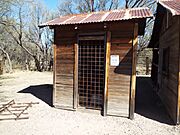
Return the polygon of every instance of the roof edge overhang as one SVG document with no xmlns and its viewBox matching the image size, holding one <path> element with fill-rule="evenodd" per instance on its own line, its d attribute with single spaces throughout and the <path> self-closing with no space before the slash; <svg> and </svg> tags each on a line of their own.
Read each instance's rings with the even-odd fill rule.
<svg viewBox="0 0 180 135">
<path fill-rule="evenodd" d="M 102 24 L 106 25 L 110 23 L 113 23 L 117 22 L 117 23 L 130 21 L 136 23 L 138 23 L 138 35 L 144 35 L 145 31 L 146 23 L 147 18 L 143 18 L 139 19 L 140 18 L 136 19 L 126 20 L 114 21 L 100 22 L 89 23 L 77 24 L 72 24 L 68 25 L 70 24 L 66 25 L 53 25 L 43 26 L 39 26 L 39 28 L 49 27 L 51 29 L 55 29 L 55 27 L 59 27 L 70 26 L 74 26 L 74 28 L 77 27 L 77 29 L 79 25 L 83 25 L 90 24 L 92 25 L 97 24 Z"/>
<path fill-rule="evenodd" d="M 39 25 L 39 28 L 47 27 L 48 26 L 52 29 L 58 26 L 60 27 L 73 25 L 88 24 L 106 23 L 116 22 L 129 21 L 133 21 L 135 20 L 138 24 L 139 22 L 140 30 L 140 34 L 143 36 L 146 23 L 146 19 L 149 18 L 153 18 L 153 14 L 150 12 L 149 8 L 143 7 L 139 8 L 125 9 L 117 10 L 107 11 L 97 12 L 93 12 L 89 14 L 83 14 L 73 15 L 69 15 L 67 20 L 66 18 L 65 21 L 58 22 L 58 19 L 60 18 L 56 18 L 55 19 Z M 100 14 L 104 14 L 101 19 L 102 20 L 95 20 L 83 21 L 85 20 L 89 17 L 90 17 L 95 14 Z M 119 18 L 112 18 L 107 20 L 106 17 L 109 17 L 107 16 L 111 14 L 109 13 L 113 13 L 116 12 L 119 14 L 124 14 L 124 16 L 122 16 Z M 82 15 L 84 16 L 88 16 L 78 22 L 72 22 L 70 21 L 74 19 L 75 18 Z M 59 17 L 61 18 L 66 17 L 68 16 L 62 16 L 63 17 Z"/>
<path fill-rule="evenodd" d="M 166 9 L 172 13 L 172 16 L 180 15 L 178 12 L 170 7 L 163 3 L 163 1 L 169 1 L 167 0 L 160 0 L 158 3 Z"/>
<path fill-rule="evenodd" d="M 179 16 L 180 14 L 175 10 L 170 7 L 164 3 L 163 2 L 169 1 L 167 0 L 160 0 L 158 3 L 156 14 L 156 18 L 154 24 L 154 26 L 150 42 L 148 46 L 148 48 L 151 48 L 158 47 L 159 37 L 160 35 L 160 31 L 158 29 L 161 27 L 163 18 L 165 12 L 168 11 L 173 15 L 171 16 Z"/>
<path fill-rule="evenodd" d="M 152 16 L 140 18 L 134 18 L 126 19 L 118 20 L 108 21 L 104 21 L 100 22 L 102 21 L 96 22 L 85 23 L 81 23 L 75 24 L 77 23 L 71 24 L 57 24 L 49 25 L 47 24 L 48 22 L 47 23 L 38 25 L 39 28 L 49 27 L 52 28 L 58 26 L 63 26 L 74 25 L 89 24 L 105 23 L 117 22 L 130 21 L 136 20 L 136 22 L 140 22 L 144 21 L 142 22 L 146 21 L 147 18 L 153 18 L 153 14 Z M 53 21 L 52 19 L 51 21 Z"/>
</svg>

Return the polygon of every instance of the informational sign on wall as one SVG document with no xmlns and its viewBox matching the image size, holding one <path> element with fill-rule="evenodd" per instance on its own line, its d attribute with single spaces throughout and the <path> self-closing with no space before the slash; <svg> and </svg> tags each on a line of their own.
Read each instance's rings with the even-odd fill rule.
<svg viewBox="0 0 180 135">
<path fill-rule="evenodd" d="M 113 66 L 119 66 L 119 55 L 111 55 L 110 60 L 110 65 Z"/>
</svg>

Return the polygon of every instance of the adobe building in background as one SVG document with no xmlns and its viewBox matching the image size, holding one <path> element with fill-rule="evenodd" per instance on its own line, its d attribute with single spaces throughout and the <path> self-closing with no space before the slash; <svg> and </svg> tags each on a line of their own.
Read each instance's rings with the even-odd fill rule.
<svg viewBox="0 0 180 135">
<path fill-rule="evenodd" d="M 158 3 L 157 11 L 156 16 L 153 32 L 153 33 L 149 46 L 149 48 L 153 48 L 153 56 L 152 71 L 151 76 L 155 86 L 158 94 L 161 99 L 174 123 L 179 124 L 180 122 L 180 0 L 163 0 Z"/>
<path fill-rule="evenodd" d="M 103 12 L 94 12 L 87 14 L 82 14 L 62 16 L 46 23 L 40 25 L 40 27 L 48 26 L 52 29 L 54 29 L 54 80 L 53 101 L 53 105 L 58 108 L 74 110 L 87 109 L 99 110 L 104 116 L 108 115 L 123 116 L 133 119 L 134 115 L 135 101 L 136 75 L 136 55 L 138 40 L 138 35 L 143 35 L 145 30 L 146 23 L 146 19 L 152 16 L 148 8 L 137 8 L 133 9 L 127 9 Z"/>
</svg>

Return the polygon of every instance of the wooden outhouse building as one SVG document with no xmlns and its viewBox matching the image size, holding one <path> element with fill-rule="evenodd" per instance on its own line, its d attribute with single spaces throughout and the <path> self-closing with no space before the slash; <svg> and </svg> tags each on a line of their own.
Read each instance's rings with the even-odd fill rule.
<svg viewBox="0 0 180 135">
<path fill-rule="evenodd" d="M 62 16 L 46 23 L 40 25 L 40 27 L 48 26 L 52 29 L 54 29 L 54 82 L 53 103 L 55 107 L 60 108 L 73 110 L 84 109 L 88 109 L 99 110 L 104 116 L 109 115 L 121 116 L 133 118 L 134 115 L 136 78 L 136 51 L 138 39 L 138 35 L 143 35 L 145 30 L 146 22 L 146 18 L 153 17 L 148 8 L 136 8 L 134 9 L 125 9 L 112 11 L 94 12 L 87 14 L 82 14 Z"/>
<path fill-rule="evenodd" d="M 152 37 L 149 46 L 151 48 L 153 48 L 153 56 L 152 69 L 151 76 L 155 86 L 156 86 L 156 90 L 158 94 L 161 99 L 174 123 L 179 124 L 180 122 L 180 0 L 163 0 L 158 3 L 156 16 Z"/>
</svg>

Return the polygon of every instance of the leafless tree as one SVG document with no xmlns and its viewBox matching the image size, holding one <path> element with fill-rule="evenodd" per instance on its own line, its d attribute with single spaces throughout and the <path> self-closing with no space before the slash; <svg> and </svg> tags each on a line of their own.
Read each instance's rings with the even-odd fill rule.
<svg viewBox="0 0 180 135">
<path fill-rule="evenodd" d="M 147 7 L 152 8 L 156 2 L 156 0 L 125 0 L 125 7 L 128 8 L 142 7 L 146 6 Z"/>
<path fill-rule="evenodd" d="M 145 47 L 146 48 L 148 46 L 151 36 L 153 27 L 154 19 L 152 18 L 150 19 L 148 19 L 146 23 L 145 35 L 140 37 L 139 36 L 138 52 L 143 51 Z M 125 0 L 125 8 L 129 8 L 142 7 L 147 7 L 154 13 L 156 8 L 156 4 L 157 0 Z"/>
<path fill-rule="evenodd" d="M 12 2 L 11 0 L 1 0 L 0 3 L 0 24 L 4 23 L 3 22 L 4 17 L 6 17 L 6 15 L 10 12 L 11 8 L 10 9 Z"/>
<path fill-rule="evenodd" d="M 7 72 L 10 72 L 11 74 L 12 70 L 12 64 L 9 54 L 6 50 L 7 46 L 7 38 L 5 38 L 7 35 L 4 30 L 5 19 L 10 12 L 11 8 L 10 8 L 12 3 L 11 2 L 13 1 L 7 0 L 3 0 L 1 1 L 0 2 L 0 42 L 1 40 L 0 46 L 0 50 L 1 54 L 5 55 L 5 56 L 8 61 L 8 65 Z"/>
<path fill-rule="evenodd" d="M 29 29 L 27 34 L 26 32 L 26 36 L 29 42 L 34 44 L 36 46 L 37 50 L 36 57 L 37 55 L 41 64 L 41 70 L 47 70 L 48 68 L 49 63 L 52 56 L 52 53 L 49 53 L 51 48 L 52 42 L 53 44 L 52 38 L 53 36 L 52 31 L 47 28 L 39 29 L 38 25 L 48 20 L 53 18 L 51 14 L 47 11 L 45 7 L 44 7 L 39 3 L 35 3 L 37 4 L 33 4 L 32 6 L 31 21 L 30 20 L 31 24 L 29 25 Z"/>
<path fill-rule="evenodd" d="M 94 11 L 102 11 L 115 9 L 119 8 L 120 4 L 121 4 L 121 0 L 67 0 L 63 2 L 58 6 L 58 8 L 59 14 L 62 15 L 78 13 L 88 13 Z"/>
<path fill-rule="evenodd" d="M 8 61 L 8 68 L 6 67 L 7 72 L 12 73 L 13 72 L 12 68 L 12 64 L 9 54 L 2 46 L 1 44 L 0 48 L 0 52 L 1 50 L 2 52 L 6 57 L 5 57 Z"/>
<path fill-rule="evenodd" d="M 25 1 L 21 0 L 16 0 L 16 1 L 13 6 L 14 6 L 13 9 L 15 11 L 12 15 L 13 17 L 8 20 L 4 23 L 5 28 L 7 32 L 12 38 L 18 46 L 22 48 L 26 53 L 34 59 L 35 64 L 38 71 L 40 71 L 44 70 L 44 62 L 47 54 L 47 50 L 48 48 L 51 44 L 52 43 L 48 42 L 49 44 L 47 45 L 43 45 L 42 39 L 43 31 L 38 28 L 38 25 L 43 21 L 45 21 L 41 19 L 41 17 L 46 16 L 48 16 L 48 14 L 45 15 L 43 10 L 42 12 L 40 11 L 44 9 L 42 8 L 44 7 L 40 7 L 40 4 L 34 3 L 32 1 L 29 3 Z M 49 35 L 49 39 L 44 38 L 45 40 L 50 40 L 50 36 Z M 26 65 L 28 62 L 28 60 L 26 60 Z M 47 41 L 45 43 L 47 44 Z M 34 8 L 29 8 L 32 7 Z M 27 17 L 28 15 L 28 19 Z"/>
</svg>

